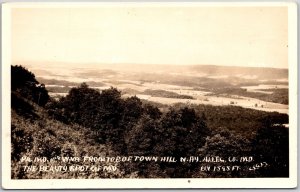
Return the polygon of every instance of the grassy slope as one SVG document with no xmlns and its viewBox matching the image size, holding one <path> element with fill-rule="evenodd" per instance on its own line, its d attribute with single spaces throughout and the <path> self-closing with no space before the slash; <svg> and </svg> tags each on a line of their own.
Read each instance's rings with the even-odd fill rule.
<svg viewBox="0 0 300 192">
<path fill-rule="evenodd" d="M 90 129 L 76 125 L 67 125 L 55 120 L 49 118 L 43 109 L 35 105 L 34 107 L 34 111 L 38 116 L 35 120 L 18 115 L 15 110 L 12 110 L 12 123 L 11 121 L 12 129 L 12 179 L 23 178 L 87 178 L 120 177 L 123 173 L 119 170 L 113 172 L 100 170 L 97 172 L 85 171 L 81 172 L 77 171 L 71 172 L 29 172 L 25 173 L 23 170 L 25 165 L 31 165 L 38 166 L 42 165 L 55 166 L 59 165 L 63 166 L 69 164 L 57 160 L 52 162 L 48 161 L 44 163 L 40 162 L 20 162 L 21 157 L 27 156 L 33 159 L 36 157 L 48 157 L 48 159 L 58 156 L 71 156 L 75 157 L 92 156 L 98 157 L 99 156 L 115 156 L 114 152 L 110 149 L 110 146 L 98 144 L 94 139 L 96 137 L 95 132 L 91 132 Z M 81 162 L 73 162 L 69 165 L 73 164 L 80 165 L 87 165 L 91 166 L 92 164 L 80 161 Z M 102 166 L 115 163 L 100 162 L 93 165 L 98 166 Z"/>
</svg>

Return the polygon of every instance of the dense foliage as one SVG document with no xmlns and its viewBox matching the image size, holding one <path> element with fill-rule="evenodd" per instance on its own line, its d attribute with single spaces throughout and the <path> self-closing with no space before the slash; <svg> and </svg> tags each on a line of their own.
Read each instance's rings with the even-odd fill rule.
<svg viewBox="0 0 300 192">
<path fill-rule="evenodd" d="M 26 83 L 16 82 L 13 75 L 11 82 L 15 82 L 12 88 L 13 97 L 11 130 L 12 136 L 12 178 L 95 178 L 114 177 L 118 178 L 135 177 L 144 178 L 229 177 L 288 177 L 289 171 L 288 156 L 289 152 L 288 141 L 288 129 L 281 124 L 288 124 L 288 115 L 276 113 L 271 113 L 233 106 L 221 106 L 199 105 L 177 104 L 173 106 L 164 107 L 144 102 L 136 97 L 123 98 L 120 91 L 113 87 L 102 91 L 90 88 L 85 82 L 77 87 L 71 88 L 68 94 L 58 100 L 50 99 L 46 104 L 44 108 L 40 107 L 41 103 L 36 101 L 34 92 L 31 96 L 26 92 L 29 88 Z M 57 156 L 77 156 L 90 155 L 99 156 L 99 154 L 117 156 L 173 157 L 174 163 L 150 161 L 123 162 L 114 164 L 119 167 L 117 172 L 83 172 L 79 174 L 75 173 L 50 173 L 32 174 L 22 172 L 20 158 L 25 155 L 32 157 L 40 156 L 50 159 Z M 233 171 L 202 171 L 202 165 L 220 165 L 212 162 L 194 163 L 180 162 L 180 158 L 193 156 L 206 157 L 218 156 L 227 159 L 233 156 L 239 158 L 249 156 L 254 158 L 255 162 L 249 162 L 249 166 L 255 166 L 250 163 L 264 163 L 268 166 L 254 171 L 247 170 Z M 33 73 L 24 73 L 28 76 L 20 81 L 39 83 L 35 80 Z M 226 162 L 230 166 L 246 164 L 244 162 Z M 23 72 L 24 68 L 16 67 Z M 103 162 L 98 162 L 97 165 L 103 165 Z"/>
</svg>

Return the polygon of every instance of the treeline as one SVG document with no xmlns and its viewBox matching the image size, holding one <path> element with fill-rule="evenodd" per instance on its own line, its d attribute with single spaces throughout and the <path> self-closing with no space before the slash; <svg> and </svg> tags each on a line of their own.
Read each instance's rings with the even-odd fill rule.
<svg viewBox="0 0 300 192">
<path fill-rule="evenodd" d="M 162 90 L 158 90 L 146 89 L 143 93 L 143 94 L 150 95 L 153 97 L 161 97 L 170 98 L 187 99 L 195 99 L 192 96 L 188 95 L 179 94 L 174 92 Z"/>
<path fill-rule="evenodd" d="M 258 92 L 250 92 L 243 88 L 237 87 L 224 87 L 222 88 L 218 88 L 212 89 L 213 93 L 210 94 L 213 95 L 222 95 L 226 94 L 230 96 L 233 95 L 243 96 L 246 97 L 255 98 L 259 99 L 263 101 L 278 103 L 287 105 L 289 104 L 288 89 L 262 89 L 259 91 L 266 91 L 273 92 L 270 94 Z"/>
<path fill-rule="evenodd" d="M 138 97 L 122 98 L 119 90 L 112 88 L 101 91 L 91 88 L 83 82 L 80 86 L 72 88 L 67 95 L 57 100 L 48 98 L 43 110 L 47 112 L 47 116 L 61 122 L 69 127 L 77 127 L 74 132 L 78 131 L 78 125 L 90 129 L 90 132 L 98 132 L 89 136 L 96 145 L 105 145 L 113 148 L 116 154 L 126 156 L 132 155 L 145 156 L 172 156 L 178 161 L 174 163 L 164 162 L 129 162 L 120 164 L 120 168 L 123 172 L 122 177 L 136 173 L 138 178 L 150 178 L 221 177 L 289 177 L 289 167 L 288 129 L 281 125 L 288 122 L 288 116 L 284 114 L 263 112 L 234 106 L 220 107 L 205 105 L 186 105 L 180 104 L 161 109 L 152 104 L 143 103 Z M 235 172 L 204 172 L 200 170 L 202 163 L 183 163 L 179 161 L 179 157 L 188 157 L 190 156 L 221 156 L 225 158 L 232 157 L 253 156 L 255 163 L 267 162 L 268 166 L 254 171 L 246 169 Z M 65 144 L 61 140 L 57 147 L 51 146 L 48 149 L 50 159 L 52 154 L 57 155 L 61 154 L 60 148 Z M 24 147 L 16 142 L 18 146 L 12 146 L 15 149 Z M 12 142 L 19 140 L 18 136 L 14 135 Z M 228 166 L 238 164 L 227 162 Z M 32 101 L 37 102 L 33 97 Z M 14 154 L 17 160 L 18 155 Z"/>
</svg>

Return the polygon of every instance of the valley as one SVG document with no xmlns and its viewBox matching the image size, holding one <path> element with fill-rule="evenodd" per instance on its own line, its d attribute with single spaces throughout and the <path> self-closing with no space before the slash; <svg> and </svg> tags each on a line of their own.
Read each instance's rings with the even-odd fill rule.
<svg viewBox="0 0 300 192">
<path fill-rule="evenodd" d="M 259 70 L 259 68 L 222 67 L 206 65 L 192 66 L 140 65 L 127 65 L 92 65 L 77 67 L 69 67 L 65 64 L 63 69 L 57 71 L 58 66 L 53 65 L 47 69 L 36 67 L 29 67 L 36 75 L 38 80 L 45 85 L 52 97 L 57 98 L 66 95 L 71 88 L 79 85 L 83 82 L 87 83 L 91 88 L 102 90 L 106 89 L 110 87 L 115 87 L 121 91 L 123 97 L 137 96 L 141 99 L 166 105 L 172 105 L 176 103 L 198 104 L 202 104 L 218 106 L 230 105 L 270 112 L 276 112 L 288 114 L 288 92 L 287 69 L 274 69 L 272 68 Z M 264 75 L 260 72 L 264 70 Z M 203 70 L 200 70 L 202 66 Z"/>
</svg>

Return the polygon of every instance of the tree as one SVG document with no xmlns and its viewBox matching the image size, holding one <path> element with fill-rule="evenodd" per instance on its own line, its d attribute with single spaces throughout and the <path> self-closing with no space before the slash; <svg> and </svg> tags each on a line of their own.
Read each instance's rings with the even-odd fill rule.
<svg viewBox="0 0 300 192">
<path fill-rule="evenodd" d="M 78 87 L 72 88 L 69 92 L 67 96 L 62 98 L 58 101 L 53 101 L 51 105 L 48 105 L 48 112 L 52 115 L 57 119 L 61 120 L 66 123 L 77 123 L 98 132 L 96 140 L 100 143 L 109 143 L 115 146 L 115 148 L 119 150 L 123 150 L 124 144 L 123 139 L 124 141 L 124 130 L 122 126 L 120 126 L 124 110 L 121 97 L 121 92 L 116 89 L 111 87 L 110 89 L 104 90 L 100 93 L 99 90 L 93 89 L 88 87 L 87 83 L 83 83 Z"/>
<path fill-rule="evenodd" d="M 194 156 L 200 147 L 205 143 L 205 139 L 209 132 L 205 122 L 197 115 L 193 109 L 189 108 L 181 108 L 179 110 L 172 108 L 159 119 L 153 119 L 147 115 L 143 115 L 133 128 L 128 135 L 130 136 L 127 142 L 129 155 L 156 156 L 162 157 L 165 156 L 171 156 L 177 158 L 177 163 L 162 162 L 158 162 L 160 168 L 162 173 L 166 173 L 167 177 L 189 177 L 194 167 L 190 164 L 186 164 L 184 165 L 179 161 L 180 157 Z M 139 174 L 142 177 L 148 177 L 150 173 L 155 166 L 141 162 L 136 165 L 148 171 L 140 171 Z"/>
<path fill-rule="evenodd" d="M 266 162 L 268 165 L 266 168 L 258 170 L 257 174 L 262 177 L 289 177 L 289 129 L 279 125 L 277 126 L 270 125 L 264 124 L 266 125 L 258 130 L 255 138 L 252 143 L 253 148 L 252 149 L 252 153 L 254 154 L 254 158 L 258 161 L 262 162 Z"/>
<path fill-rule="evenodd" d="M 158 119 L 160 118 L 162 114 L 160 110 L 156 107 L 153 107 L 155 106 L 149 104 L 145 104 L 144 107 L 144 111 L 147 116 L 148 114 L 151 119 Z"/>
<path fill-rule="evenodd" d="M 130 97 L 124 100 L 123 105 L 124 110 L 123 113 L 124 117 L 123 118 L 124 121 L 133 122 L 134 122 L 139 119 L 141 115 L 142 115 L 144 111 L 141 100 L 138 97 L 134 96 L 135 97 Z"/>
<path fill-rule="evenodd" d="M 12 91 L 16 91 L 16 90 L 24 87 L 33 86 L 34 86 L 39 83 L 38 82 L 35 78 L 35 75 L 31 72 L 29 71 L 24 67 L 20 65 L 15 65 L 17 66 L 11 66 L 11 87 Z"/>
<path fill-rule="evenodd" d="M 34 74 L 29 71 L 25 68 L 21 66 L 15 65 L 17 66 L 11 66 L 11 86 L 12 94 L 16 94 L 17 93 L 21 96 L 34 102 L 41 106 L 45 106 L 49 99 L 48 91 L 46 89 L 44 84 L 39 84 L 39 83 L 36 79 Z M 14 100 L 11 101 L 14 102 Z"/>
<path fill-rule="evenodd" d="M 242 156 L 252 156 L 251 149 L 251 144 L 249 139 L 245 138 L 241 135 L 233 131 L 231 131 L 223 127 L 221 127 L 213 132 L 214 133 L 207 137 L 205 144 L 200 148 L 196 154 L 200 157 L 204 158 L 205 157 L 216 157 L 216 156 L 220 157 L 227 162 L 222 165 L 235 166 L 245 166 L 245 164 L 238 162 L 229 162 L 228 159 L 230 157 L 235 157 L 239 159 Z M 253 177 L 250 172 L 246 170 L 234 171 L 222 171 L 218 172 L 218 171 L 199 173 L 202 171 L 199 171 L 200 166 L 198 166 L 193 177 L 200 177 L 198 176 L 205 177 L 243 177 L 248 176 Z M 218 166 L 223 164 L 217 163 L 210 163 L 212 162 L 207 163 L 203 162 L 201 166 L 209 166 L 213 167 L 214 165 Z"/>
</svg>

